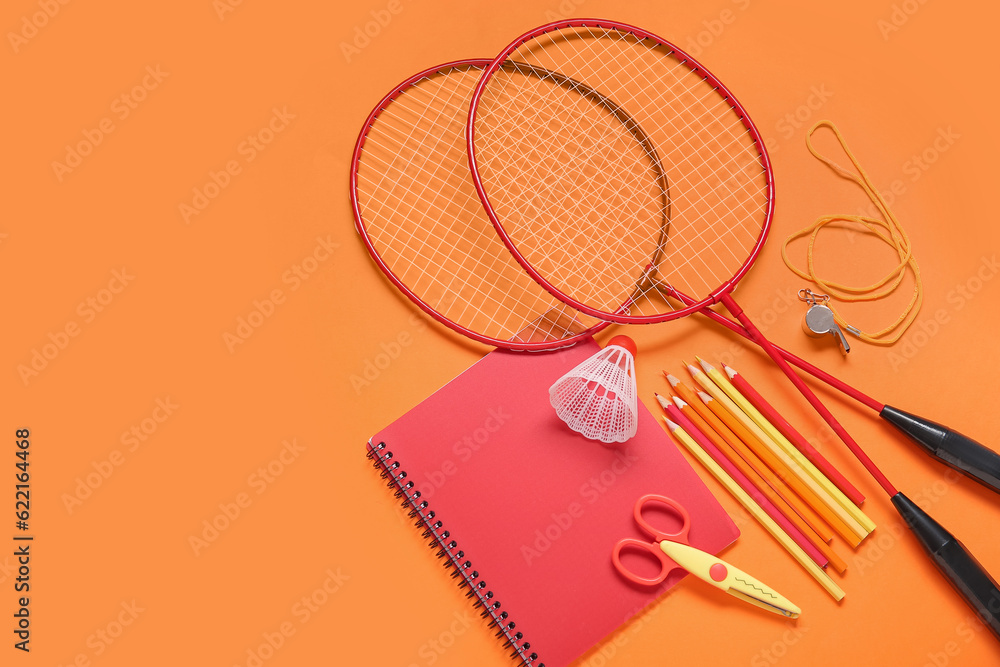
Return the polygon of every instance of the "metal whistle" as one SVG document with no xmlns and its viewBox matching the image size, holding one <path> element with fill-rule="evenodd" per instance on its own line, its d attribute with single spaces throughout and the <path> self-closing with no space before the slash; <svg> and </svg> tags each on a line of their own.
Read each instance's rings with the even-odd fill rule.
<svg viewBox="0 0 1000 667">
<path fill-rule="evenodd" d="M 812 337 L 821 337 L 825 335 L 831 335 L 838 341 L 843 354 L 849 353 L 851 348 L 843 332 L 836 322 L 833 311 L 824 304 L 830 299 L 829 295 L 818 294 L 806 289 L 801 289 L 798 294 L 800 299 L 810 304 L 802 321 L 803 332 Z"/>
</svg>

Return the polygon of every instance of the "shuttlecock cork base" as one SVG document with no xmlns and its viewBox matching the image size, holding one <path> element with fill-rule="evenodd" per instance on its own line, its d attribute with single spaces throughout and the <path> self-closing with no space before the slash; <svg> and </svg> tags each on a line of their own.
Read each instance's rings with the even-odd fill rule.
<svg viewBox="0 0 1000 667">
<path fill-rule="evenodd" d="M 559 417 L 573 430 L 590 439 L 607 443 L 624 442 L 636 434 L 638 422 L 637 394 L 635 374 L 636 345 L 629 337 L 620 335 L 612 338 L 602 350 L 577 366 L 554 383 L 549 390 L 550 402 Z"/>
</svg>

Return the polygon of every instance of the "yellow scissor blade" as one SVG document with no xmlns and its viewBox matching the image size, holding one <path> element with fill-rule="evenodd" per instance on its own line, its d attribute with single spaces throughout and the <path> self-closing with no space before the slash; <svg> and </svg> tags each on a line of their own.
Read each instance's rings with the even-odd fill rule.
<svg viewBox="0 0 1000 667">
<path fill-rule="evenodd" d="M 740 599 L 772 612 L 791 618 L 797 618 L 802 611 L 799 607 L 763 583 L 735 567 L 708 553 L 685 544 L 661 540 L 660 547 L 663 552 L 681 567 L 706 582 Z"/>
<path fill-rule="evenodd" d="M 801 610 L 795 605 L 786 599 L 784 601 L 784 605 L 773 604 L 764 600 L 745 593 L 735 588 L 731 588 L 726 591 L 731 595 L 761 608 L 793 619 L 799 617 Z"/>
</svg>

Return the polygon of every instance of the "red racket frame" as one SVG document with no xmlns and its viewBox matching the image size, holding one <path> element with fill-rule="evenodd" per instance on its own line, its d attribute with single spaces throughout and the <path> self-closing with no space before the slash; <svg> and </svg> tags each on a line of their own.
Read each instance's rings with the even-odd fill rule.
<svg viewBox="0 0 1000 667">
<path fill-rule="evenodd" d="M 557 299 L 588 315 L 620 324 L 649 324 L 678 319 L 709 305 L 720 302 L 726 294 L 730 293 L 749 270 L 760 253 L 770 228 L 774 207 L 774 183 L 772 167 L 762 137 L 743 107 L 727 87 L 690 55 L 666 40 L 645 30 L 628 24 L 600 19 L 572 19 L 546 24 L 524 34 L 509 44 L 485 69 L 473 94 L 468 116 L 467 139 L 470 168 L 474 184 L 487 214 L 504 244 L 529 275 Z M 475 119 L 482 94 L 494 73 L 500 68 L 509 55 L 527 41 L 551 31 L 573 27 L 608 28 L 631 33 L 640 38 L 652 40 L 672 51 L 681 62 L 717 88 L 736 113 L 750 134 L 759 151 L 767 182 L 768 205 L 764 223 L 750 254 L 734 275 L 706 297 L 680 309 L 661 314 L 645 316 L 622 314 L 627 302 L 617 311 L 612 313 L 591 307 L 566 294 L 554 286 L 531 265 L 518 249 L 494 211 L 479 172 L 476 159 L 475 136 Z"/>
<path fill-rule="evenodd" d="M 421 79 L 452 68 L 475 67 L 484 67 L 490 64 L 490 59 L 462 59 L 448 62 L 426 69 L 411 76 L 397 85 L 379 101 L 367 117 L 356 142 L 350 167 L 350 192 L 356 230 L 373 260 L 390 282 L 425 313 L 441 324 L 473 340 L 488 345 L 518 351 L 547 351 L 571 346 L 590 337 L 610 325 L 608 321 L 600 321 L 579 334 L 553 341 L 525 342 L 498 339 L 482 334 L 454 321 L 438 312 L 405 284 L 382 259 L 366 231 L 357 196 L 357 174 L 366 138 L 371 127 L 381 112 L 405 90 Z"/>
</svg>

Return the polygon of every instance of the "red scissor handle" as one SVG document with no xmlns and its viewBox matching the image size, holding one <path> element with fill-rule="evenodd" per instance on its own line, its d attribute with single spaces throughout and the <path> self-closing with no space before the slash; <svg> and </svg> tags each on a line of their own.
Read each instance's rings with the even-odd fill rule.
<svg viewBox="0 0 1000 667">
<path fill-rule="evenodd" d="M 663 582 L 671 571 L 678 566 L 663 553 L 658 544 L 630 538 L 626 538 L 619 541 L 615 546 L 612 553 L 613 564 L 620 574 L 631 582 L 642 585 L 657 586 Z M 657 576 L 651 578 L 641 577 L 630 570 L 621 562 L 620 555 L 621 551 L 627 548 L 634 548 L 649 553 L 660 562 L 660 570 Z"/>
<path fill-rule="evenodd" d="M 621 539 L 615 546 L 612 553 L 613 564 L 620 574 L 630 581 L 637 584 L 655 586 L 660 584 L 666 579 L 670 572 L 680 567 L 662 551 L 659 545 L 660 541 L 669 541 L 687 543 L 691 517 L 683 506 L 668 497 L 656 494 L 647 494 L 638 499 L 634 506 L 634 519 L 641 529 L 656 541 L 651 542 L 630 538 Z M 621 561 L 621 553 L 625 548 L 636 549 L 651 554 L 660 564 L 660 570 L 657 576 L 650 578 L 639 576 L 626 567 Z M 666 532 L 650 525 L 641 514 L 645 507 L 654 504 L 666 506 L 681 519 L 681 527 L 675 532 Z"/>
<path fill-rule="evenodd" d="M 681 504 L 666 496 L 655 494 L 647 494 L 638 499 L 634 507 L 634 519 L 641 529 L 652 537 L 657 542 L 666 540 L 688 544 L 688 538 L 691 522 L 689 513 Z M 642 515 L 643 509 L 650 505 L 662 505 L 668 508 L 681 519 L 681 527 L 675 532 L 666 532 L 654 527 L 647 522 Z"/>
</svg>

